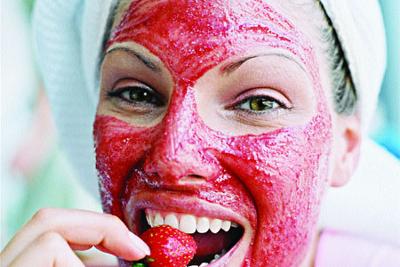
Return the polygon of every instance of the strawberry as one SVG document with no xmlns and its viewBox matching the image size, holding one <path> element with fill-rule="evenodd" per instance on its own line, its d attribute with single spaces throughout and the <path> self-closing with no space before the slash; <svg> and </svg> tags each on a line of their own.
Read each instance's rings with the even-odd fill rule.
<svg viewBox="0 0 400 267">
<path fill-rule="evenodd" d="M 147 243 L 151 251 L 151 255 L 139 262 L 134 263 L 132 267 L 142 267 L 146 266 L 153 267 L 186 267 L 189 262 L 191 261 L 195 254 L 197 247 L 193 237 L 177 229 L 167 225 L 163 225 L 151 228 L 141 235 L 142 240 Z"/>
</svg>

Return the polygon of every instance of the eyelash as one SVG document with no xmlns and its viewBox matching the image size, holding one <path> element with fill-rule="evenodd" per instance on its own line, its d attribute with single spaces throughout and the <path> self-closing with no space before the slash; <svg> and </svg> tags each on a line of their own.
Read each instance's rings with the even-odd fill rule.
<svg viewBox="0 0 400 267">
<path fill-rule="evenodd" d="M 114 89 L 106 94 L 107 96 L 113 98 L 117 98 L 122 101 L 130 105 L 147 105 L 145 106 L 152 105 L 158 107 L 164 106 L 164 101 L 160 95 L 152 89 L 140 86 L 127 86 L 116 89 Z M 130 99 L 133 93 L 137 93 L 136 97 L 140 97 L 144 99 L 138 100 Z M 128 96 L 124 96 L 125 92 L 129 94 Z"/>
</svg>

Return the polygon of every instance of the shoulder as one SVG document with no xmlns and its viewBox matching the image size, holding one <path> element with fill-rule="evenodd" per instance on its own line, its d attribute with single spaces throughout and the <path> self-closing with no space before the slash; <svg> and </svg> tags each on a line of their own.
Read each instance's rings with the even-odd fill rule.
<svg viewBox="0 0 400 267">
<path fill-rule="evenodd" d="M 344 267 L 348 266 L 355 267 L 379 267 L 383 266 L 388 267 L 400 267 L 400 246 L 375 240 L 372 240 L 359 236 L 350 233 L 338 231 L 330 229 L 326 229 L 321 232 L 315 262 L 315 267 Z"/>
</svg>

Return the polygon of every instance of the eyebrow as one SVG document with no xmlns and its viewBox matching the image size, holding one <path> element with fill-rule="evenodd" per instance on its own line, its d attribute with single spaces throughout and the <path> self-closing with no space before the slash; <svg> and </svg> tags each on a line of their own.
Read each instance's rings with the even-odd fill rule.
<svg viewBox="0 0 400 267">
<path fill-rule="evenodd" d="M 131 55 L 135 57 L 145 65 L 146 67 L 155 72 L 161 72 L 161 69 L 156 62 L 155 62 L 148 57 L 135 50 L 131 48 L 125 47 L 114 47 L 107 51 L 106 54 L 110 54 L 116 51 L 124 51 Z"/>
<path fill-rule="evenodd" d="M 236 70 L 242 65 L 246 62 L 252 59 L 265 56 L 269 56 L 273 55 L 283 57 L 290 60 L 294 62 L 301 67 L 301 69 L 305 71 L 305 69 L 303 65 L 301 63 L 289 56 L 281 53 L 268 53 L 266 54 L 260 54 L 252 56 L 249 56 L 234 62 L 228 64 L 224 66 L 222 66 L 220 70 L 222 74 L 226 74 L 228 75 L 235 71 Z"/>
</svg>

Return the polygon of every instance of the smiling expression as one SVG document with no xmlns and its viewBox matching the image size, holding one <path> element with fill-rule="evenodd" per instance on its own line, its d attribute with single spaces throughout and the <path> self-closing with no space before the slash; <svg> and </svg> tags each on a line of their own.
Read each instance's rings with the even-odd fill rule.
<svg viewBox="0 0 400 267">
<path fill-rule="evenodd" d="M 107 45 L 107 53 L 102 66 L 101 96 L 94 128 L 97 164 L 104 210 L 120 217 L 138 235 L 149 226 L 145 218 L 158 214 L 164 217 L 171 213 L 178 219 L 195 217 L 197 221 L 204 217 L 239 224 L 238 228 L 225 235 L 222 230 L 217 234 L 195 234 L 198 242 L 205 239 L 214 240 L 208 244 L 237 235 L 241 238 L 229 245 L 227 253 L 211 266 L 297 266 L 302 262 L 314 230 L 322 194 L 327 184 L 329 155 L 332 141 L 330 110 L 320 81 L 318 65 L 310 41 L 288 20 L 263 1 L 133 1 L 114 30 Z M 204 248 L 203 261 L 209 253 L 220 253 L 218 245 L 211 246 L 211 252 Z M 230 242 L 221 242 L 223 247 Z"/>
</svg>

